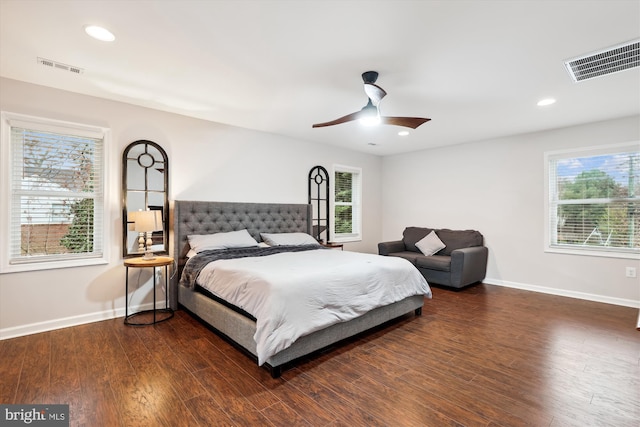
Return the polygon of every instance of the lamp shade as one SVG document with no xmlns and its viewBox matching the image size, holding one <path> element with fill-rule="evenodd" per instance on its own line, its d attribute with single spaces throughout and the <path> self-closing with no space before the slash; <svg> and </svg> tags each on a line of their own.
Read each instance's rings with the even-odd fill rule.
<svg viewBox="0 0 640 427">
<path fill-rule="evenodd" d="M 134 219 L 135 224 L 134 228 L 136 232 L 149 232 L 158 231 L 163 229 L 162 219 L 161 216 L 161 212 L 156 210 L 152 211 L 148 210 L 146 211 L 141 211 L 135 212 Z"/>
</svg>

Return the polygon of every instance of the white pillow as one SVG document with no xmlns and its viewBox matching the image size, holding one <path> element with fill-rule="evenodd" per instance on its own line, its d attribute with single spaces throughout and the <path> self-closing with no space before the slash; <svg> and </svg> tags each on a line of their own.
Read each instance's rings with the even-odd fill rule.
<svg viewBox="0 0 640 427">
<path fill-rule="evenodd" d="M 299 232 L 297 233 L 261 233 L 261 236 L 265 243 L 271 246 L 290 245 L 319 245 L 316 239 L 315 239 L 310 235 L 306 233 Z"/>
<path fill-rule="evenodd" d="M 196 254 L 206 250 L 249 247 L 257 247 L 258 245 L 257 241 L 252 237 L 246 229 L 236 231 L 219 233 L 204 235 L 189 235 L 188 238 L 189 244 L 191 248 L 190 253 L 194 252 Z M 187 256 L 193 256 L 188 254 Z"/>
<path fill-rule="evenodd" d="M 427 256 L 430 256 L 445 248 L 446 245 L 442 242 L 436 234 L 435 231 L 431 231 L 429 234 L 415 244 L 422 253 Z"/>
</svg>

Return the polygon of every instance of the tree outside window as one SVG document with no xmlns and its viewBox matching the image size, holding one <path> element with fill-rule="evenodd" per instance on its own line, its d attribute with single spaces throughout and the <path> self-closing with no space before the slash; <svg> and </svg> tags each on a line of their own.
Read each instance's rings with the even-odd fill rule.
<svg viewBox="0 0 640 427">
<path fill-rule="evenodd" d="M 627 151 L 608 154 L 574 157 L 564 157 L 550 160 L 550 225 L 556 225 L 551 231 L 550 245 L 554 246 L 590 249 L 601 249 L 624 252 L 640 253 L 640 151 Z"/>
<path fill-rule="evenodd" d="M 344 166 L 334 166 L 333 195 L 332 199 L 333 205 L 333 233 L 332 240 L 346 242 L 360 240 L 361 236 L 361 169 Z"/>
<path fill-rule="evenodd" d="M 340 234 L 353 232 L 353 208 L 352 204 L 353 186 L 353 178 L 351 173 L 343 172 L 336 172 L 335 177 L 335 232 Z"/>
</svg>

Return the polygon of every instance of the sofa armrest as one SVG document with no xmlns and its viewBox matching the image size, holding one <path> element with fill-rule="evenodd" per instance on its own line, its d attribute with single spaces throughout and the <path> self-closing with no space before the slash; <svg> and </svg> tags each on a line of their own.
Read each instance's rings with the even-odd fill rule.
<svg viewBox="0 0 640 427">
<path fill-rule="evenodd" d="M 378 243 L 378 249 L 379 255 L 389 255 L 390 253 L 401 252 L 405 251 L 405 246 L 403 240 L 394 241 L 384 242 Z"/>
<path fill-rule="evenodd" d="M 458 287 L 465 286 L 469 284 L 481 281 L 485 278 L 488 258 L 488 248 L 484 246 L 471 247 L 453 250 L 451 254 L 451 275 L 452 285 Z"/>
</svg>

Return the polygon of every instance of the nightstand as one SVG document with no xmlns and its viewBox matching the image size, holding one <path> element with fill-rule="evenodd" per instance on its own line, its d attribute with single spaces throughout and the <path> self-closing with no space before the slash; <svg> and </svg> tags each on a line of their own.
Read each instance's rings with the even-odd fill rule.
<svg viewBox="0 0 640 427">
<path fill-rule="evenodd" d="M 343 250 L 343 244 L 339 243 L 325 242 L 326 243 L 321 243 L 322 246 L 333 249 L 338 249 Z"/>
<path fill-rule="evenodd" d="M 173 264 L 174 260 L 172 257 L 164 256 L 157 256 L 151 260 L 145 260 L 141 257 L 125 259 L 124 264 L 126 268 L 126 273 L 125 316 L 124 321 L 125 325 L 138 326 L 152 325 L 170 319 L 174 314 L 173 310 L 169 307 L 168 298 L 168 266 Z M 153 309 L 149 310 L 143 310 L 135 313 L 129 314 L 128 308 L 129 300 L 129 268 L 153 268 Z M 164 267 L 165 295 L 165 308 L 156 308 L 156 267 Z M 152 318 L 148 321 L 134 322 L 130 321 L 138 316 L 142 318 Z"/>
</svg>

